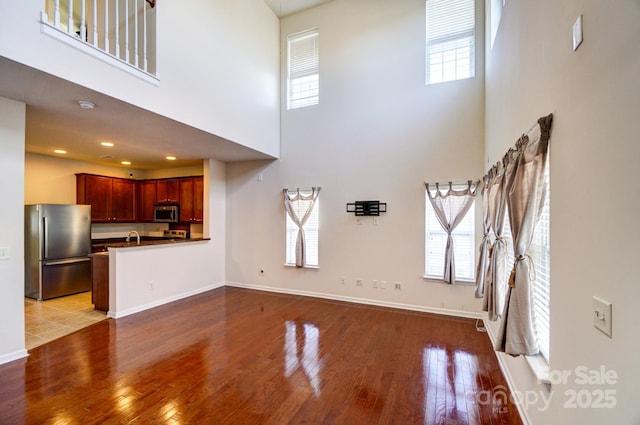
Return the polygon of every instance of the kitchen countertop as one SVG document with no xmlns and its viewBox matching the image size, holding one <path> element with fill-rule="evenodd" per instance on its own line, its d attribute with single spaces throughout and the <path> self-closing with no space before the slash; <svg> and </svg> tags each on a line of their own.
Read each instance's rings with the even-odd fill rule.
<svg viewBox="0 0 640 425">
<path fill-rule="evenodd" d="M 207 241 L 211 238 L 178 238 L 170 239 L 159 237 L 141 237 L 140 244 L 138 244 L 136 238 L 131 238 L 130 242 L 126 242 L 125 238 L 97 239 L 92 240 L 92 253 L 97 254 L 104 252 L 108 252 L 107 248 L 120 248 L 144 246 L 157 245 L 162 245 L 194 242 Z"/>
</svg>

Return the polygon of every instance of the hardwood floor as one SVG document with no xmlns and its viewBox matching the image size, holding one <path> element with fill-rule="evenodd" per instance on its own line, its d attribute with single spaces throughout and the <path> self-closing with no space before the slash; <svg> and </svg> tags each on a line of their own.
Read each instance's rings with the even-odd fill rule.
<svg viewBox="0 0 640 425">
<path fill-rule="evenodd" d="M 30 357 L 0 366 L 0 424 L 389 424 L 521 424 L 516 408 L 511 402 L 500 404 L 509 393 L 487 335 L 476 331 L 475 321 L 434 315 L 233 288 L 222 288 L 120 319 L 108 319 L 30 350 Z"/>
</svg>

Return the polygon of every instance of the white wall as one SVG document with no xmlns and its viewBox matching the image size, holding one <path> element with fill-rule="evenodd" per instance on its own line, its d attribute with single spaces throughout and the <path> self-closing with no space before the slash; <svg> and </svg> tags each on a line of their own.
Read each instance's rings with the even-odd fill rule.
<svg viewBox="0 0 640 425">
<path fill-rule="evenodd" d="M 424 1 L 346 0 L 333 2 L 283 19 L 281 25 L 282 104 L 286 109 L 286 38 L 288 34 L 315 27 L 319 28 L 320 60 L 320 105 L 282 112 L 281 160 L 228 164 L 228 204 L 227 281 L 243 284 L 266 286 L 273 290 L 299 291 L 399 305 L 478 311 L 480 307 L 471 287 L 424 280 L 424 181 L 464 181 L 481 177 L 483 148 L 483 39 L 479 38 L 477 75 L 474 79 L 429 86 L 424 84 Z M 282 188 L 320 186 L 320 270 L 300 270 L 285 267 L 285 213 L 282 204 Z M 347 201 L 377 199 L 388 204 L 388 212 L 381 215 L 379 226 L 373 226 L 370 217 L 359 227 L 354 216 L 345 212 Z M 373 279 L 388 281 L 386 290 L 372 288 Z M 395 281 L 403 283 L 402 292 L 390 289 Z M 365 287 L 355 287 L 356 278 L 365 279 Z M 478 21 L 482 27 L 483 14 L 480 6 Z M 346 285 L 339 284 L 341 276 L 346 277 Z"/>
<path fill-rule="evenodd" d="M 636 313 L 640 297 L 638 252 L 640 205 L 635 181 L 640 175 L 637 160 L 640 155 L 636 124 L 640 115 L 640 3 L 636 0 L 605 2 L 594 0 L 507 2 L 493 50 L 487 54 L 486 119 L 486 155 L 492 164 L 542 115 L 554 113 L 550 155 L 551 179 L 551 371 L 570 371 L 566 385 L 553 385 L 550 393 L 538 384 L 523 359 L 504 358 L 518 391 L 531 395 L 539 391 L 553 398 L 551 406 L 545 411 L 541 403 L 531 405 L 528 412 L 532 424 L 640 424 L 640 411 L 637 400 L 640 371 L 637 354 L 640 349 Z M 609 339 L 592 326 L 592 295 L 596 295 L 613 303 L 613 338 Z M 602 366 L 617 373 L 617 383 L 609 385 L 580 385 L 575 368 L 580 366 L 596 371 Z M 615 408 L 567 408 L 571 394 L 581 394 L 582 401 L 598 397 L 601 390 L 615 391 Z M 580 14 L 584 14 L 584 42 L 575 53 L 571 45 L 571 27 Z"/>
<path fill-rule="evenodd" d="M 26 105 L 6 99 L 0 98 L 0 156 L 0 195 L 2 199 L 0 206 L 0 247 L 9 248 L 9 259 L 0 260 L 0 316 L 0 364 L 26 355 L 24 332 L 24 204 L 24 160 Z"/>
<path fill-rule="evenodd" d="M 270 155 L 276 156 L 279 150 L 278 55 L 278 19 L 262 0 L 229 1 L 225 0 L 192 0 L 186 8 L 182 2 L 162 2 L 157 5 L 157 70 L 161 85 L 157 87 L 89 55 L 41 33 L 39 20 L 45 1 L 30 1 L 20 2 L 0 1 L 0 55 L 192 126 Z"/>
</svg>

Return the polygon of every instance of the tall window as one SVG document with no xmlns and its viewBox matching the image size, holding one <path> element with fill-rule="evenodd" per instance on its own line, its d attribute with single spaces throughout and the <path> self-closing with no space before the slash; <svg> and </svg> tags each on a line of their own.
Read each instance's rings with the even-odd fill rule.
<svg viewBox="0 0 640 425">
<path fill-rule="evenodd" d="M 319 263 L 318 259 L 319 227 L 319 198 L 318 198 L 308 219 L 303 228 L 305 234 L 306 248 L 306 267 L 318 267 Z M 286 213 L 286 265 L 296 266 L 296 245 L 298 228 L 291 218 Z M 303 216 L 311 201 L 298 200 L 293 202 L 293 207 L 298 217 Z M 312 191 L 306 191 L 300 190 L 301 194 L 306 195 L 310 195 Z"/>
<path fill-rule="evenodd" d="M 533 271 L 535 278 L 532 282 L 532 296 L 534 311 L 534 323 L 536 335 L 540 349 L 540 353 L 548 362 L 550 350 L 550 245 L 550 210 L 549 161 L 547 160 L 545 172 L 545 178 L 547 186 L 547 191 L 539 221 L 536 226 L 529 252 L 533 261 Z M 508 212 L 507 210 L 504 224 L 503 237 L 507 242 L 507 263 L 511 267 L 514 263 L 514 256 L 513 241 Z"/>
<path fill-rule="evenodd" d="M 288 50 L 287 109 L 291 109 L 319 104 L 319 60 L 318 37 L 318 28 L 287 36 L 288 38 Z"/>
<path fill-rule="evenodd" d="M 426 0 L 426 83 L 431 84 L 474 77 L 475 73 L 475 0 Z"/>
<path fill-rule="evenodd" d="M 444 279 L 444 267 L 445 251 L 447 240 L 447 233 L 439 223 L 432 205 L 425 195 L 425 230 L 425 278 Z M 474 282 L 475 262 L 475 238 L 474 233 L 475 201 L 463 219 L 452 233 L 454 244 L 455 270 L 456 280 Z M 465 189 L 466 187 L 454 187 L 454 189 Z"/>
<path fill-rule="evenodd" d="M 541 215 L 536 227 L 530 249 L 530 254 L 533 259 L 535 274 L 532 287 L 534 314 L 534 321 L 536 333 L 542 356 L 549 361 L 550 345 L 550 244 L 550 192 L 548 188 L 545 198 Z M 549 160 L 547 159 L 545 174 L 545 179 L 549 189 Z"/>
</svg>

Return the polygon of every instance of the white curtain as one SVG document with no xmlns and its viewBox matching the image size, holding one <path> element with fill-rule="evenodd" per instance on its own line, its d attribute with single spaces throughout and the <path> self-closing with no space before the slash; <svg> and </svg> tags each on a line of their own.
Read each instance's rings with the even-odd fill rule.
<svg viewBox="0 0 640 425">
<path fill-rule="evenodd" d="M 298 228 L 295 253 L 296 259 L 296 267 L 301 268 L 306 266 L 306 254 L 305 235 L 303 227 L 310 216 L 320 191 L 320 187 L 313 187 L 308 195 L 302 195 L 300 189 L 292 190 L 284 189 L 283 193 L 285 209 L 288 215 Z"/>
<path fill-rule="evenodd" d="M 544 177 L 552 119 L 552 115 L 538 119 L 541 132 L 540 139 L 531 143 L 526 135 L 522 138 L 522 142 L 518 148 L 519 154 L 514 167 L 513 178 L 507 183 L 509 216 L 514 243 L 515 262 L 509 280 L 502 322 L 496 343 L 496 350 L 512 355 L 531 355 L 540 352 L 535 332 L 531 281 L 536 278 L 532 260 L 528 252 L 543 206 L 547 188 Z"/>
<path fill-rule="evenodd" d="M 442 227 L 447 233 L 447 242 L 445 250 L 444 269 L 444 281 L 451 283 L 455 283 L 455 267 L 454 250 L 452 232 L 462 220 L 474 201 L 477 187 L 479 182 L 473 183 L 470 180 L 466 189 L 460 190 L 453 190 L 453 185 L 449 181 L 449 189 L 444 192 L 440 191 L 439 183 L 435 183 L 435 192 L 432 196 L 429 183 L 425 183 L 428 198 L 435 211 L 438 221 Z"/>
<path fill-rule="evenodd" d="M 507 262 L 508 252 L 507 242 L 504 237 L 503 230 L 507 207 L 507 185 L 513 174 L 514 167 L 513 156 L 517 151 L 509 150 L 500 164 L 493 169 L 492 177 L 487 193 L 488 211 L 495 237 L 492 247 L 487 272 L 483 305 L 483 311 L 487 311 L 489 320 L 495 321 L 502 315 L 507 289 L 509 266 Z"/>
<path fill-rule="evenodd" d="M 490 178 L 487 174 L 483 179 L 483 184 L 481 193 L 483 200 L 483 238 L 479 250 L 479 254 L 476 272 L 476 283 L 475 298 L 483 298 L 485 289 L 486 276 L 489 263 L 489 257 L 491 245 L 491 222 L 488 210 L 487 189 Z"/>
</svg>

